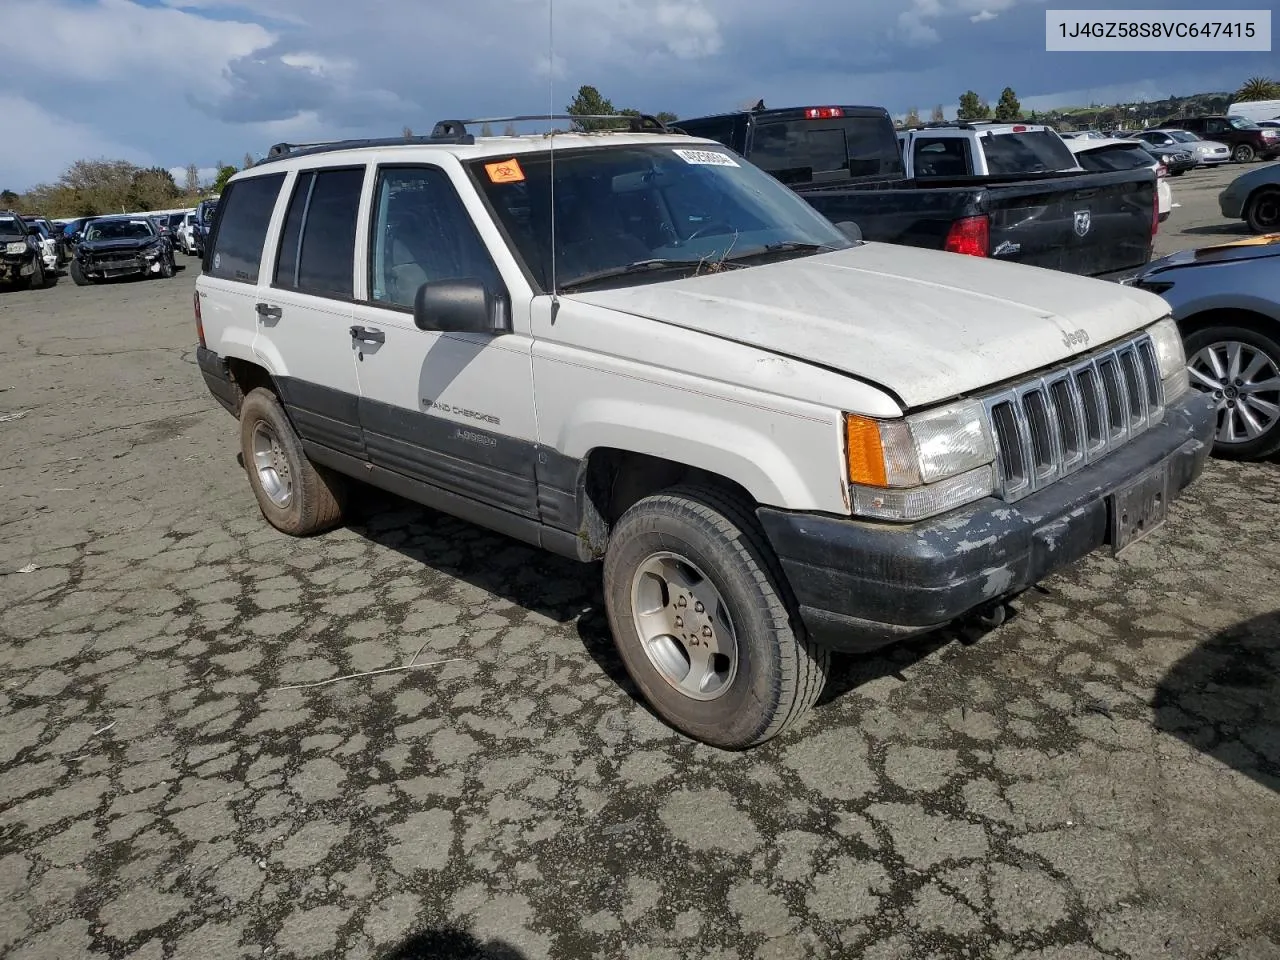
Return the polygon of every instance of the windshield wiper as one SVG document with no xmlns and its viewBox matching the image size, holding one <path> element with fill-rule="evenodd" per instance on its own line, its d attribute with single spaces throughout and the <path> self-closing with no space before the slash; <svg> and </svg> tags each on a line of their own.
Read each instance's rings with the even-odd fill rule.
<svg viewBox="0 0 1280 960">
<path fill-rule="evenodd" d="M 651 259 L 636 261 L 620 267 L 605 269 L 582 275 L 558 286 L 561 291 L 567 291 L 595 283 L 649 272 L 673 270 L 696 270 L 703 261 L 665 258 Z"/>
<path fill-rule="evenodd" d="M 833 251 L 839 249 L 828 244 L 796 241 L 782 241 L 768 244 L 723 258 L 725 262 L 738 262 L 757 257 L 762 257 L 774 254 L 789 253 L 812 254 Z"/>
</svg>

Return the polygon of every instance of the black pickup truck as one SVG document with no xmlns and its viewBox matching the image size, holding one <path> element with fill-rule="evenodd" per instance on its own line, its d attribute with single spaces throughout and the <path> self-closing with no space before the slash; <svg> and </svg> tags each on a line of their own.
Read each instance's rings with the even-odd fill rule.
<svg viewBox="0 0 1280 960">
<path fill-rule="evenodd" d="M 674 125 L 687 134 L 717 140 L 787 184 L 832 221 L 856 223 L 865 239 L 938 249 L 1010 261 L 1096 277 L 1112 275 L 1141 266 L 1149 261 L 1158 221 L 1156 175 L 1147 169 L 1098 173 L 1056 172 L 1021 175 L 907 179 L 892 119 L 882 107 L 837 106 L 766 109 L 760 105 L 754 110 L 678 121 Z"/>
</svg>

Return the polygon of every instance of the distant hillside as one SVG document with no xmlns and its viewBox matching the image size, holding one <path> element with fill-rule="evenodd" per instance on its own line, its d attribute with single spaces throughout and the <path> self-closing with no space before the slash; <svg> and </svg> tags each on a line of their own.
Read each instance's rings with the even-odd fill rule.
<svg viewBox="0 0 1280 960">
<path fill-rule="evenodd" d="M 1197 94 L 1185 97 L 1170 97 L 1162 100 L 1106 105 L 1061 108 L 1033 114 L 1035 120 L 1051 124 L 1063 130 L 1098 128 L 1146 128 L 1156 126 L 1170 118 L 1203 114 L 1220 114 L 1225 112 L 1232 99 L 1232 94 L 1226 92 Z"/>
</svg>

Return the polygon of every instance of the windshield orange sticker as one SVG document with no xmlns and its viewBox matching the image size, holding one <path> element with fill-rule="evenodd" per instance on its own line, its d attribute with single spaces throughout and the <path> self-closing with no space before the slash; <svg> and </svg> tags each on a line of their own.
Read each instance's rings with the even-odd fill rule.
<svg viewBox="0 0 1280 960">
<path fill-rule="evenodd" d="M 520 182 L 525 180 L 525 175 L 517 160 L 513 158 L 509 160 L 486 164 L 484 168 L 491 181 L 496 184 Z"/>
</svg>

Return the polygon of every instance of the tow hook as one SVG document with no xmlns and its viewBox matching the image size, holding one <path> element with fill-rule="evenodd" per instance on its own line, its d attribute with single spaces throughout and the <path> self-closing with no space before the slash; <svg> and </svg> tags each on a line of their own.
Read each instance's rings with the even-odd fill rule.
<svg viewBox="0 0 1280 960">
<path fill-rule="evenodd" d="M 968 646 L 975 645 L 982 636 L 1006 622 L 1010 611 L 1008 603 L 1004 599 L 991 602 L 976 609 L 965 617 L 958 632 L 958 638 L 961 644 Z"/>
</svg>

